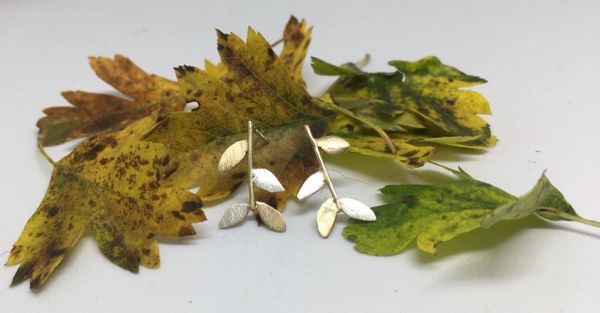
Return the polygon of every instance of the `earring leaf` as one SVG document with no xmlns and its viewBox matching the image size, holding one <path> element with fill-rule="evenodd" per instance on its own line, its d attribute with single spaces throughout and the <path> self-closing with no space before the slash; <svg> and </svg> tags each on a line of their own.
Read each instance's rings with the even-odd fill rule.
<svg viewBox="0 0 600 313">
<path fill-rule="evenodd" d="M 219 161 L 218 166 L 218 170 L 222 172 L 227 171 L 231 169 L 241 163 L 246 156 L 248 149 L 248 144 L 247 140 L 241 140 L 234 143 L 227 148 L 222 155 Z"/>
<path fill-rule="evenodd" d="M 318 171 L 307 178 L 301 187 L 297 195 L 298 200 L 302 200 L 310 196 L 315 193 L 322 188 L 325 184 L 325 178 L 322 172 Z"/>
<path fill-rule="evenodd" d="M 322 237 L 327 238 L 331 232 L 336 220 L 337 214 L 339 212 L 339 208 L 335 202 L 334 198 L 330 198 L 324 202 L 319 209 L 317 213 L 317 225 L 319 233 Z"/>
<path fill-rule="evenodd" d="M 265 190 L 269 192 L 281 192 L 285 190 L 280 182 L 272 172 L 266 169 L 262 168 L 252 169 L 252 179 L 254 184 L 259 188 Z"/>
<path fill-rule="evenodd" d="M 364 221 L 375 221 L 376 217 L 374 213 L 371 208 L 359 201 L 351 198 L 341 198 L 339 201 L 341 205 L 341 208 L 345 214 L 352 218 Z"/>
<path fill-rule="evenodd" d="M 262 221 L 266 226 L 275 231 L 280 232 L 284 232 L 286 229 L 286 225 L 284 217 L 281 213 L 269 205 L 263 202 L 257 201 L 256 206 L 258 213 Z"/>
<path fill-rule="evenodd" d="M 219 225 L 219 229 L 224 229 L 232 227 L 241 224 L 250 211 L 250 205 L 247 203 L 239 203 L 241 204 L 236 204 L 229 208 L 225 213 L 221 219 Z"/>
<path fill-rule="evenodd" d="M 344 151 L 350 147 L 350 143 L 343 139 L 339 137 L 335 136 L 325 136 L 315 140 L 319 148 L 320 148 L 325 152 L 329 154 L 336 154 L 340 153 Z"/>
</svg>

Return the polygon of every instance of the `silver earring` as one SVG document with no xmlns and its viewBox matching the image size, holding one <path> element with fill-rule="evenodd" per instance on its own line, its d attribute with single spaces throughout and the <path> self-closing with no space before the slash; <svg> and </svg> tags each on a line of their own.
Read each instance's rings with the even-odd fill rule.
<svg viewBox="0 0 600 313">
<path fill-rule="evenodd" d="M 232 227 L 241 224 L 250 211 L 258 215 L 266 226 L 275 231 L 281 232 L 285 231 L 286 227 L 284 216 L 278 211 L 266 203 L 255 200 L 254 191 L 254 185 L 259 188 L 271 192 L 281 192 L 285 190 L 283 186 L 272 172 L 263 168 L 253 169 L 253 133 L 257 133 L 261 137 L 266 140 L 265 136 L 253 127 L 252 121 L 248 121 L 248 132 L 247 139 L 238 141 L 229 146 L 222 155 L 218 165 L 219 171 L 226 171 L 232 169 L 246 158 L 248 163 L 248 177 L 249 203 L 244 203 L 236 204 L 226 210 L 219 224 L 219 228 L 223 229 Z"/>
<path fill-rule="evenodd" d="M 313 136 L 309 125 L 304 126 L 308 137 L 313 146 L 317 158 L 320 165 L 320 170 L 307 178 L 300 189 L 297 196 L 299 200 L 305 199 L 320 189 L 326 184 L 330 191 L 331 197 L 322 204 L 317 213 L 317 224 L 319 232 L 324 239 L 328 237 L 334 225 L 339 212 L 343 212 L 352 218 L 365 221 L 372 221 L 376 220 L 375 214 L 368 206 L 357 200 L 350 198 L 339 198 L 320 153 L 320 149 L 329 154 L 334 154 L 342 152 L 351 146 L 346 140 L 336 136 L 327 136 L 316 139 Z"/>
</svg>

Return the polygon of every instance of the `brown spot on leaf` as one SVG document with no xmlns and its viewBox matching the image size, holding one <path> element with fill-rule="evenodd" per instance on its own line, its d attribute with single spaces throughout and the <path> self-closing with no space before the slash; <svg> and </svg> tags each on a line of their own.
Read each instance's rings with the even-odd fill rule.
<svg viewBox="0 0 600 313">
<path fill-rule="evenodd" d="M 189 213 L 197 211 L 197 209 L 201 208 L 203 205 L 204 204 L 200 201 L 186 201 L 182 204 L 182 208 L 181 211 L 185 213 Z"/>
<path fill-rule="evenodd" d="M 178 211 L 171 211 L 171 214 L 178 219 L 183 220 L 185 220 L 185 217 Z"/>
<path fill-rule="evenodd" d="M 49 209 L 48 210 L 47 215 L 48 217 L 52 217 L 56 215 L 59 211 L 60 210 L 57 206 L 53 206 Z"/>
</svg>

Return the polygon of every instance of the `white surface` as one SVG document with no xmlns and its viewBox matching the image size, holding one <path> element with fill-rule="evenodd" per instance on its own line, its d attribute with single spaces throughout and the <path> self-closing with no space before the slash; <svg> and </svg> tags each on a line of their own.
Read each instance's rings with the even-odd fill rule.
<svg viewBox="0 0 600 313">
<path fill-rule="evenodd" d="M 501 142 L 487 153 L 456 156 L 443 149 L 436 159 L 451 165 L 457 162 L 475 176 L 519 195 L 530 189 L 544 169 L 583 217 L 600 219 L 599 161 L 600 107 L 598 92 L 600 85 L 600 2 L 596 1 L 359 1 L 194 1 L 52 1 L 0 0 L 0 103 L 2 155 L 0 166 L 0 250 L 3 260 L 45 192 L 51 169 L 35 149 L 36 122 L 45 106 L 67 104 L 58 93 L 63 90 L 110 91 L 89 69 L 85 56 L 123 53 L 148 71 L 173 78 L 172 66 L 183 64 L 199 65 L 205 57 L 216 60 L 214 27 L 243 34 L 249 24 L 271 39 L 277 39 L 290 13 L 306 18 L 315 28 L 310 54 L 334 62 L 357 60 L 367 51 L 374 57 L 367 70 L 391 70 L 385 64 L 388 59 L 415 59 L 432 54 L 464 71 L 487 78 L 490 83 L 478 88 L 491 102 L 495 116 L 488 118 Z M 249 222 L 231 230 L 219 230 L 216 225 L 228 204 L 244 201 L 245 191 L 238 192 L 235 199 L 207 210 L 209 221 L 197 225 L 197 238 L 161 242 L 161 269 L 142 269 L 137 276 L 115 266 L 103 257 L 90 237 L 84 238 L 39 292 L 31 292 L 26 282 L 14 288 L 7 287 L 17 267 L 0 268 L 0 313 L 13 312 L 385 312 L 598 312 L 600 283 L 600 230 L 564 222 L 552 226 L 533 220 L 501 224 L 488 231 L 476 231 L 443 245 L 435 258 L 411 248 L 398 256 L 377 258 L 359 254 L 339 234 L 346 220 L 342 217 L 328 240 L 321 240 L 315 225 L 316 208 L 328 195 L 324 189 L 302 204 L 291 204 L 286 212 L 288 231 L 280 235 Z M 340 196 L 351 196 L 371 205 L 382 203 L 375 190 L 387 183 L 414 182 L 440 178 L 430 167 L 411 172 L 386 162 L 375 163 L 369 158 L 343 155 L 327 158 Z M 310 91 L 320 92 L 331 79 L 317 77 L 306 67 Z M 75 145 L 71 143 L 49 151 L 56 158 Z M 363 170 L 342 168 L 350 164 Z"/>
</svg>

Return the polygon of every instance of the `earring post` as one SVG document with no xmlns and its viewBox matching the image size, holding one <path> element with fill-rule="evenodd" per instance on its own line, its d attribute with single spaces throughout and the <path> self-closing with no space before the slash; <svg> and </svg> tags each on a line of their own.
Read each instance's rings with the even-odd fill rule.
<svg viewBox="0 0 600 313">
<path fill-rule="evenodd" d="M 248 167 L 248 179 L 249 197 L 249 201 L 252 211 L 256 211 L 256 204 L 254 192 L 253 181 L 252 177 L 253 165 L 253 126 L 252 121 L 248 121 L 248 133 L 247 137 L 248 145 L 247 155 Z"/>
<path fill-rule="evenodd" d="M 338 208 L 341 209 L 341 205 L 336 191 L 334 187 L 328 171 L 325 165 L 323 160 L 317 143 L 313 135 L 309 125 L 304 125 L 308 137 L 310 141 L 313 146 L 314 151 L 320 165 L 321 171 L 322 172 L 333 199 Z"/>
</svg>

